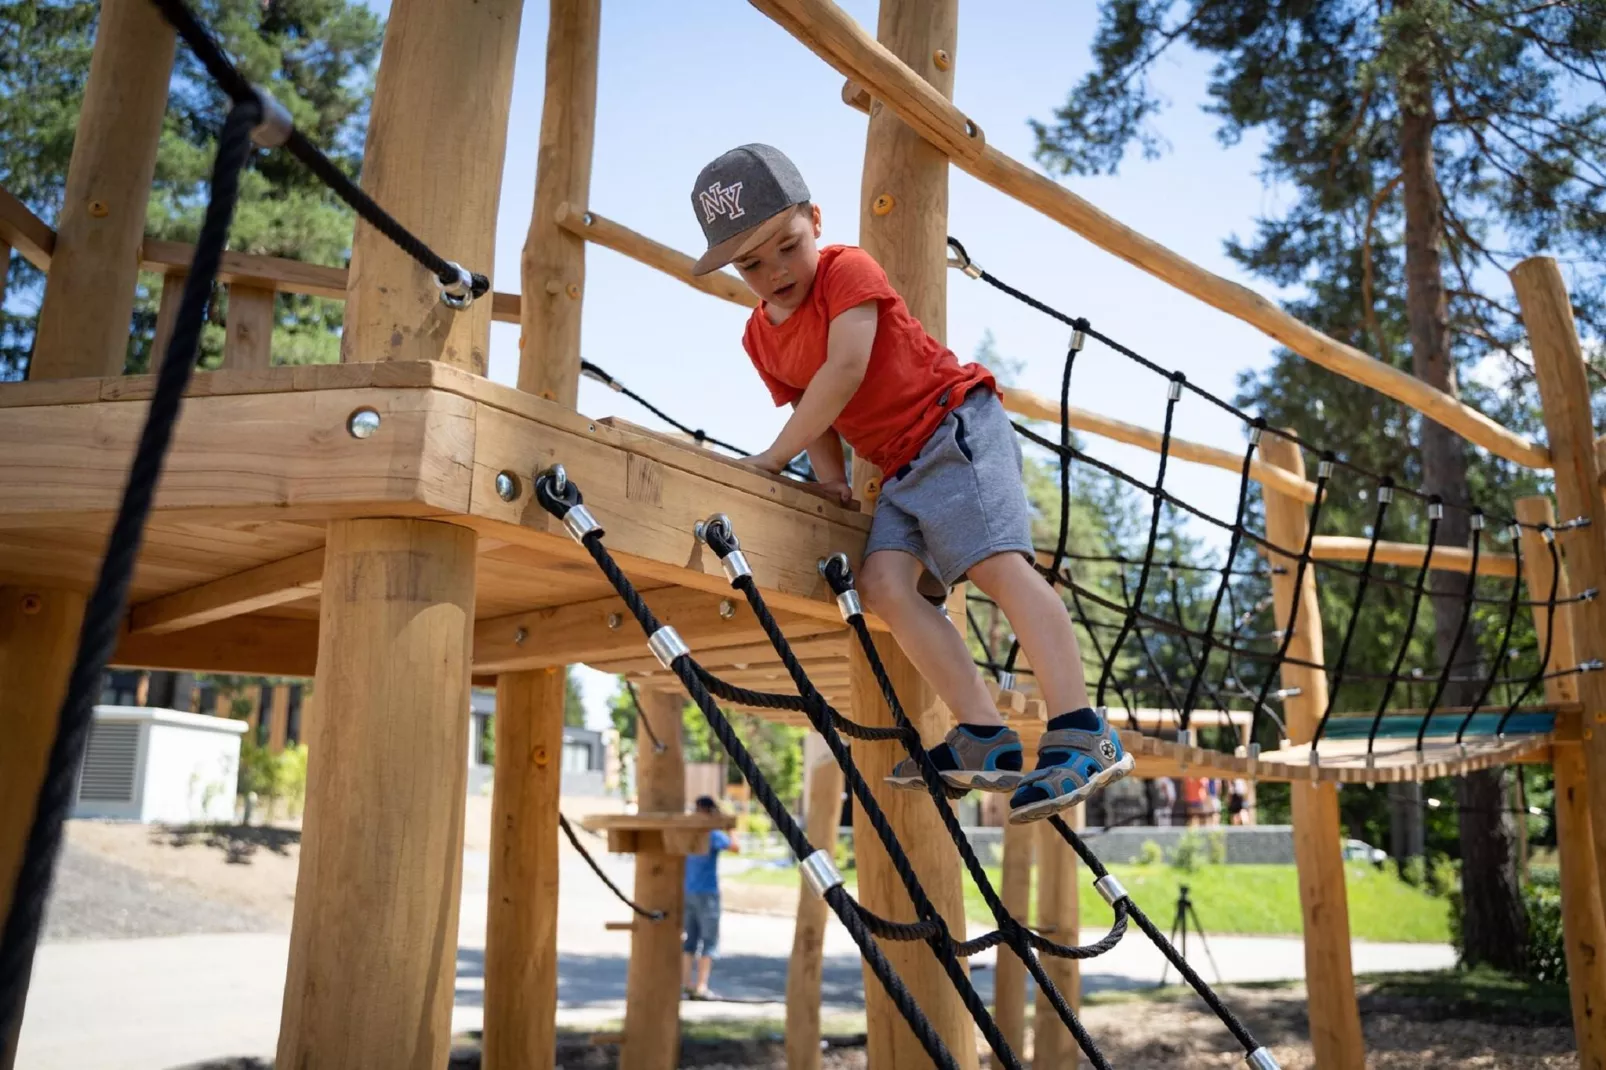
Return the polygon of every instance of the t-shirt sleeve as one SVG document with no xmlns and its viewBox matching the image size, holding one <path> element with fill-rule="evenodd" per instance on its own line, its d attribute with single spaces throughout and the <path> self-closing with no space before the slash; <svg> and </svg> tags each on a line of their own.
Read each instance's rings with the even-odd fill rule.
<svg viewBox="0 0 1606 1070">
<path fill-rule="evenodd" d="M 724 830 L 714 829 L 711 834 L 711 847 L 714 852 L 718 852 L 728 850 L 733 842 L 730 837 Z"/>
<path fill-rule="evenodd" d="M 896 299 L 897 295 L 880 265 L 865 251 L 856 247 L 844 247 L 823 275 L 821 292 L 824 299 L 827 322 L 833 320 L 843 312 L 871 301 L 879 302 Z"/>
<path fill-rule="evenodd" d="M 769 391 L 776 406 L 781 407 L 794 403 L 802 397 L 802 391 L 781 381 L 766 369 L 759 355 L 758 345 L 754 339 L 750 323 L 743 336 L 743 347 L 758 374 Z"/>
</svg>

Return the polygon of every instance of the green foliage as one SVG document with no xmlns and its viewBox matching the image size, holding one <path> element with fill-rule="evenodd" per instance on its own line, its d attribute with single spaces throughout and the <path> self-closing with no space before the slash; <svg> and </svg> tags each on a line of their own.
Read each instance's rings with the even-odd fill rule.
<svg viewBox="0 0 1606 1070">
<path fill-rule="evenodd" d="M 564 725 L 568 727 L 585 727 L 586 718 L 582 692 L 574 670 L 571 666 L 567 672 L 565 687 L 564 714 Z"/>
<path fill-rule="evenodd" d="M 1185 874 L 1191 874 L 1197 871 L 1206 860 L 1207 849 L 1203 837 L 1190 829 L 1180 837 L 1171 851 L 1170 864 L 1175 870 Z"/>
<path fill-rule="evenodd" d="M 484 756 L 485 765 L 495 766 L 496 745 L 495 722 L 496 717 L 494 713 L 485 718 L 479 746 Z"/>
<path fill-rule="evenodd" d="M 762 810 L 754 810 L 740 815 L 736 818 L 736 830 L 742 833 L 755 836 L 766 836 L 775 829 L 773 823 Z"/>
<path fill-rule="evenodd" d="M 269 89 L 291 112 L 297 126 L 349 173 L 358 173 L 374 69 L 383 32 L 379 20 L 358 0 L 200 0 L 192 6 L 250 80 Z M 0 0 L 0 144 L 0 183 L 49 223 L 58 216 L 88 71 L 99 5 L 91 0 Z M 241 182 L 241 199 L 230 234 L 230 249 L 343 267 L 349 258 L 353 217 L 301 164 L 282 152 L 256 153 Z M 179 49 L 160 141 L 146 230 L 159 238 L 192 241 L 198 231 L 206 181 L 227 101 L 206 76 L 187 47 Z M 325 363 L 337 360 L 343 309 L 339 301 L 280 294 L 272 350 L 280 363 Z M 6 292 L 14 298 L 0 323 L 0 379 L 23 374 L 32 338 L 32 311 L 42 292 L 42 277 L 19 257 L 13 257 Z M 142 276 L 132 323 L 128 370 L 147 369 L 160 280 Z M 220 293 L 203 339 L 203 361 L 210 365 L 219 358 L 226 304 Z"/>
<path fill-rule="evenodd" d="M 1163 848 L 1156 842 L 1152 840 L 1145 840 L 1140 847 L 1138 864 L 1145 866 L 1157 866 L 1163 863 L 1165 859 Z"/>
<path fill-rule="evenodd" d="M 304 744 L 288 746 L 278 754 L 271 753 L 268 748 L 249 738 L 243 738 L 240 751 L 238 791 L 242 794 L 253 794 L 272 812 L 275 805 L 282 802 L 290 815 L 298 815 L 305 806 L 308 752 Z"/>
<path fill-rule="evenodd" d="M 1567 977 L 1560 891 L 1557 875 L 1552 871 L 1534 871 L 1524 891 L 1524 904 L 1528 922 L 1528 945 L 1525 958 L 1529 965 L 1531 979 L 1544 982 L 1565 983 Z"/>
</svg>

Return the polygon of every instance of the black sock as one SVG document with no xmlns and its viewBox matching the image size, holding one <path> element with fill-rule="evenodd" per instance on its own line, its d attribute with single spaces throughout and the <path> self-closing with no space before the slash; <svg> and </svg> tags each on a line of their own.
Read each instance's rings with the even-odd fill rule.
<svg viewBox="0 0 1606 1070">
<path fill-rule="evenodd" d="M 1096 710 L 1090 707 L 1084 708 L 1050 718 L 1047 726 L 1048 730 L 1077 729 L 1092 731 L 1099 731 L 1102 727 L 1100 716 Z"/>
<path fill-rule="evenodd" d="M 977 725 L 966 723 L 962 723 L 965 730 L 970 734 L 980 739 L 992 739 L 1005 727 L 1001 725 Z"/>
</svg>

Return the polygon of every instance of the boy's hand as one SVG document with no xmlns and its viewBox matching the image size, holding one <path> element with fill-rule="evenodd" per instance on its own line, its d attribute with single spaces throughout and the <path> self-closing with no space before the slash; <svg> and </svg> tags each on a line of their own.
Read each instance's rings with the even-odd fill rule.
<svg viewBox="0 0 1606 1070">
<path fill-rule="evenodd" d="M 789 458 L 777 458 L 767 451 L 747 457 L 743 462 L 748 466 L 770 474 L 778 474 L 783 470 L 788 462 Z"/>
<path fill-rule="evenodd" d="M 847 482 L 838 480 L 820 482 L 817 487 L 824 495 L 836 497 L 844 506 L 852 504 L 853 500 L 852 488 Z"/>
</svg>

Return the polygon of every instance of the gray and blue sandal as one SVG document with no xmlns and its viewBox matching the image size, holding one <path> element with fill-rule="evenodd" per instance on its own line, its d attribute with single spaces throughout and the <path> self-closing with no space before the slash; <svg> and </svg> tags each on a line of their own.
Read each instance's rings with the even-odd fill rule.
<svg viewBox="0 0 1606 1070">
<path fill-rule="evenodd" d="M 1101 715 L 1097 731 L 1081 728 L 1050 729 L 1041 737 L 1037 766 L 1011 798 L 1010 824 L 1020 824 L 1044 819 L 1086 800 L 1098 791 L 1130 773 L 1135 766 L 1135 759 L 1124 751 L 1118 734 Z"/>
<path fill-rule="evenodd" d="M 977 734 L 988 730 L 959 723 L 950 731 L 943 742 L 929 749 L 928 754 L 953 795 L 971 791 L 1012 792 L 1025 782 L 1023 752 L 1018 733 L 1007 727 L 999 727 L 990 735 Z M 923 789 L 925 784 L 914 758 L 905 758 L 894 767 L 886 782 L 898 788 Z"/>
</svg>

